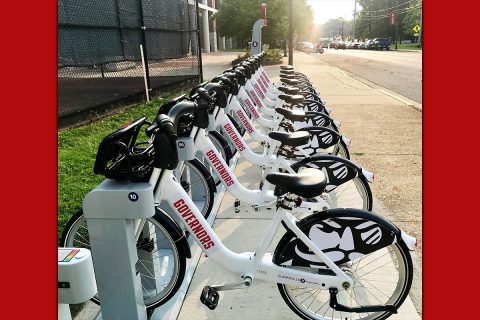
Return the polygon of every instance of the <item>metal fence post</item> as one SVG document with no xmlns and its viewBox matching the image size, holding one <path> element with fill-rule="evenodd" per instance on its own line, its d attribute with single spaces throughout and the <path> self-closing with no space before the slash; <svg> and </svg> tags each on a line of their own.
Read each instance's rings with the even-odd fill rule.
<svg viewBox="0 0 480 320">
<path fill-rule="evenodd" d="M 148 60 L 146 40 L 146 28 L 144 20 L 143 1 L 144 0 L 139 0 L 139 9 L 142 34 L 142 41 L 143 51 L 145 63 L 145 71 L 148 89 L 149 91 L 151 90 L 150 79 Z"/>
<path fill-rule="evenodd" d="M 195 1 L 196 12 L 197 38 L 197 45 L 199 60 L 199 66 L 200 78 L 200 82 L 203 82 L 203 70 L 202 59 L 202 55 L 200 47 L 200 30 L 199 15 L 198 4 L 198 0 Z"/>
<path fill-rule="evenodd" d="M 120 11 L 118 3 L 118 0 L 115 0 L 114 2 L 116 10 L 117 16 L 117 20 L 119 32 L 120 38 L 120 43 L 121 45 L 123 58 L 126 59 L 125 52 L 124 44 L 124 40 L 122 28 L 120 16 Z"/>
</svg>

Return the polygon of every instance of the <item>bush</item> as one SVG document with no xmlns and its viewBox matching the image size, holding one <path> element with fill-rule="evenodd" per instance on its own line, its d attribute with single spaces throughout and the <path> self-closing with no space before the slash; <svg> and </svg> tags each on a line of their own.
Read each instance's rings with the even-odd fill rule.
<svg viewBox="0 0 480 320">
<path fill-rule="evenodd" d="M 277 62 L 282 61 L 283 53 L 282 55 L 282 50 L 278 49 L 269 49 L 265 52 L 267 53 L 266 56 L 265 61 L 270 62 Z"/>
<path fill-rule="evenodd" d="M 247 59 L 251 56 L 250 55 L 249 51 L 246 52 L 242 55 L 238 55 L 237 59 L 236 59 L 232 61 L 232 65 L 234 65 L 238 64 Z"/>
</svg>

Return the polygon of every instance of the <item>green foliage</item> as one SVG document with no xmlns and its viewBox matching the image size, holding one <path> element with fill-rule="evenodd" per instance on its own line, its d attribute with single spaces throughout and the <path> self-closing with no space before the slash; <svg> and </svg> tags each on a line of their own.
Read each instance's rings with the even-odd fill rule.
<svg viewBox="0 0 480 320">
<path fill-rule="evenodd" d="M 163 99 L 159 99 L 147 104 L 134 107 L 122 112 L 81 127 L 66 130 L 58 132 L 58 236 L 60 236 L 66 223 L 74 213 L 81 208 L 83 199 L 88 192 L 101 182 L 105 177 L 93 174 L 93 168 L 98 147 L 99 144 L 106 135 L 118 129 L 126 123 L 144 116 L 151 120 L 154 116 L 163 102 L 168 101 L 169 97 Z"/>
<path fill-rule="evenodd" d="M 250 51 L 246 51 L 245 53 L 241 54 L 238 55 L 237 59 L 236 59 L 232 61 L 232 65 L 235 65 L 242 62 L 243 61 L 249 58 L 250 56 Z"/>
<path fill-rule="evenodd" d="M 270 62 L 277 62 L 282 60 L 283 58 L 283 51 L 279 49 L 268 49 L 266 52 L 266 54 L 265 61 Z"/>
<path fill-rule="evenodd" d="M 396 11 L 398 12 L 399 37 L 402 38 L 411 34 L 411 28 L 406 26 L 412 23 L 412 15 L 419 18 L 421 9 L 417 8 L 421 6 L 421 0 L 357 0 L 362 9 L 358 13 L 355 25 L 356 29 L 356 37 L 362 39 L 362 38 L 389 37 L 394 38 L 395 34 L 395 27 L 391 25 L 389 16 L 391 12 Z"/>
<path fill-rule="evenodd" d="M 405 35 L 409 35 L 413 37 L 413 28 L 416 24 L 417 25 L 421 26 L 421 8 L 417 8 L 410 11 L 405 14 L 405 17 L 403 21 L 403 30 Z M 411 5 L 412 8 L 418 7 L 419 4 L 421 4 L 421 0 L 415 0 Z"/>
<path fill-rule="evenodd" d="M 241 43 L 246 43 L 251 37 L 251 30 L 255 22 L 261 18 L 261 3 L 267 3 L 267 26 L 262 29 L 262 42 L 273 45 L 282 40 L 287 39 L 288 31 L 288 2 L 284 0 L 244 0 L 240 1 L 236 0 L 223 0 L 219 11 L 212 18 L 217 22 L 217 31 L 220 36 L 232 37 L 236 39 Z M 306 0 L 293 0 L 293 17 L 295 37 L 300 37 L 304 34 L 309 32 L 311 22 L 313 19 L 313 12 Z"/>
</svg>

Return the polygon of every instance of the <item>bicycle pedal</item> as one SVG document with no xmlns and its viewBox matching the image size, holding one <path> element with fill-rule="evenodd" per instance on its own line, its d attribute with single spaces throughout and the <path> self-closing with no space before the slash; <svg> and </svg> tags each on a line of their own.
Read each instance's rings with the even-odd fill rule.
<svg viewBox="0 0 480 320">
<path fill-rule="evenodd" d="M 213 310 L 217 307 L 219 299 L 219 294 L 217 290 L 209 286 L 205 286 L 202 291 L 200 298 L 200 301 L 211 310 Z"/>
</svg>

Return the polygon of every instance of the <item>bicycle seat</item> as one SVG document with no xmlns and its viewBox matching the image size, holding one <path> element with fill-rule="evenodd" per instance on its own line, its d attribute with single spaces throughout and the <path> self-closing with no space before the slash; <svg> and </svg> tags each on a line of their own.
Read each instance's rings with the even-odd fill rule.
<svg viewBox="0 0 480 320">
<path fill-rule="evenodd" d="M 292 69 L 281 69 L 280 71 L 280 75 L 294 75 L 295 73 L 296 72 Z"/>
<path fill-rule="evenodd" d="M 268 182 L 296 195 L 306 198 L 312 198 L 322 194 L 327 184 L 327 179 L 324 173 L 317 169 L 311 168 L 307 168 L 296 174 L 286 173 L 273 173 L 267 174 L 266 179 Z"/>
<path fill-rule="evenodd" d="M 291 65 L 283 65 L 279 67 L 281 68 L 279 69 L 288 70 L 292 70 L 295 68 Z"/>
<path fill-rule="evenodd" d="M 267 135 L 271 138 L 280 142 L 284 145 L 296 147 L 297 146 L 303 145 L 308 143 L 309 141 L 310 134 L 306 131 L 299 131 L 295 132 L 271 132 Z"/>
<path fill-rule="evenodd" d="M 281 79 L 282 82 L 290 86 L 298 86 L 301 82 L 299 80 L 295 79 Z"/>
<path fill-rule="evenodd" d="M 304 98 L 304 96 L 300 95 L 293 95 L 281 94 L 277 97 L 287 102 L 288 103 L 295 104 L 299 104 L 303 102 Z"/>
<path fill-rule="evenodd" d="M 275 111 L 278 113 L 282 115 L 287 119 L 293 121 L 304 121 L 306 115 L 304 111 L 299 109 L 295 109 L 293 110 L 285 108 L 275 108 Z"/>
<path fill-rule="evenodd" d="M 289 95 L 294 95 L 299 93 L 300 89 L 296 87 L 285 87 L 281 86 L 277 88 L 277 89 L 282 92 Z"/>
<path fill-rule="evenodd" d="M 297 79 L 298 77 L 296 75 L 292 74 L 282 74 L 281 72 L 280 77 L 280 79 L 283 80 L 289 79 L 287 80 L 293 79 Z"/>
</svg>

